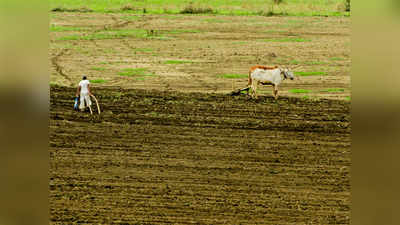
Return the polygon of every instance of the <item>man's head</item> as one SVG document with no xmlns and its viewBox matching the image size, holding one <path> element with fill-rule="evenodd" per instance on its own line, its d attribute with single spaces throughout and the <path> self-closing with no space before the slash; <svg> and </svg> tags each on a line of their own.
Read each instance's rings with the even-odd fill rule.
<svg viewBox="0 0 400 225">
<path fill-rule="evenodd" d="M 82 79 L 85 80 L 88 78 L 84 75 Z"/>
</svg>

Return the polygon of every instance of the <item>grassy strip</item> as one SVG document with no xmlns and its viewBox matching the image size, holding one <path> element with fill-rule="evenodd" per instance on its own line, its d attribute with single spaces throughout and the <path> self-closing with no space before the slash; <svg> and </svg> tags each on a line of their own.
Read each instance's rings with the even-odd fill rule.
<svg viewBox="0 0 400 225">
<path fill-rule="evenodd" d="M 327 73 L 325 72 L 295 72 L 295 75 L 300 76 L 320 76 L 327 75 Z"/>
<path fill-rule="evenodd" d="M 126 69 L 122 69 L 122 71 L 118 73 L 121 76 L 126 76 L 131 77 L 136 76 L 140 77 L 149 76 L 154 76 L 155 74 L 147 70 L 149 69 L 145 68 L 124 68 Z"/>
<path fill-rule="evenodd" d="M 93 67 L 89 69 L 92 69 L 90 70 L 100 71 L 104 71 L 107 69 L 100 67 Z"/>
<path fill-rule="evenodd" d="M 248 75 L 246 74 L 222 74 L 217 77 L 223 78 L 230 79 L 248 78 Z"/>
<path fill-rule="evenodd" d="M 75 35 L 65 36 L 58 39 L 59 40 L 94 40 L 113 39 L 117 39 L 121 38 L 132 37 L 143 38 L 147 36 L 147 34 L 145 30 L 115 30 L 113 31 L 109 30 L 111 31 L 101 32 L 95 33 L 87 35 Z"/>
<path fill-rule="evenodd" d="M 191 61 L 176 60 L 175 60 L 168 60 L 163 63 L 165 64 L 181 64 L 194 63 Z"/>
<path fill-rule="evenodd" d="M 112 30 L 94 33 L 86 35 L 77 35 L 79 34 L 73 35 L 65 36 L 58 39 L 59 40 L 97 40 L 112 39 L 133 38 L 143 38 L 164 39 L 170 39 L 167 37 L 161 36 L 143 29 L 137 29 L 135 30 Z"/>
<path fill-rule="evenodd" d="M 55 32 L 72 31 L 80 31 L 89 30 L 89 28 L 77 27 L 65 26 L 61 26 L 51 25 L 49 29 L 50 32 Z"/>
<path fill-rule="evenodd" d="M 171 14 L 210 14 L 233 15 L 251 15 L 274 16 L 284 15 L 297 16 L 350 16 L 349 12 L 338 11 L 338 5 L 343 4 L 343 0 L 337 0 L 323 1 L 319 0 L 295 1 L 289 1 L 285 4 L 282 4 L 274 10 L 269 10 L 273 1 L 248 0 L 244 1 L 230 0 L 212 0 L 193 1 L 190 3 L 186 0 L 149 0 L 143 1 L 111 0 L 94 0 L 90 1 L 74 0 L 50 0 L 50 6 L 53 12 L 89 12 L 112 13 L 118 12 L 127 13 L 132 13 Z"/>
<path fill-rule="evenodd" d="M 93 79 L 95 80 L 90 80 L 91 83 L 99 83 L 97 84 L 108 82 L 106 80 L 102 79 Z"/>
<path fill-rule="evenodd" d="M 288 91 L 291 93 L 298 94 L 308 93 L 311 93 L 312 91 L 311 90 L 301 89 L 292 89 Z"/>
<path fill-rule="evenodd" d="M 342 61 L 346 59 L 339 57 L 333 57 L 331 58 L 330 59 L 330 60 L 335 61 Z"/>
<path fill-rule="evenodd" d="M 329 89 L 321 90 L 321 92 L 331 92 L 332 93 L 343 92 L 346 90 L 343 88 L 331 88 Z"/>
</svg>

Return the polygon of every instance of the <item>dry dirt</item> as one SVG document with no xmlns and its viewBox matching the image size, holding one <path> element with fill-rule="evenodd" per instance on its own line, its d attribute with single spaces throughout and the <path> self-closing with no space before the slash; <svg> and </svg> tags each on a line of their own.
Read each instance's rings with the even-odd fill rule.
<svg viewBox="0 0 400 225">
<path fill-rule="evenodd" d="M 52 64 L 51 82 L 65 86 L 75 86 L 83 74 L 87 74 L 91 80 L 102 79 L 106 81 L 95 86 L 116 86 L 126 88 L 165 90 L 186 92 L 226 93 L 246 85 L 247 81 L 244 77 L 233 79 L 224 78 L 224 74 L 247 74 L 250 67 L 256 64 L 290 66 L 295 72 L 323 72 L 325 75 L 303 76 L 297 80 L 285 82 L 281 88 L 281 95 L 315 98 L 350 99 L 350 18 L 342 17 L 280 17 L 201 15 L 145 15 L 82 13 L 51 13 L 51 25 L 65 29 L 50 32 L 50 56 Z M 123 69 L 145 68 L 152 76 L 136 76 L 129 77 L 118 75 Z M 113 34 L 139 31 L 139 36 L 100 37 L 95 35 L 107 33 Z M 72 35 L 86 37 L 96 37 L 91 40 L 72 40 L 67 38 Z M 263 87 L 260 93 L 264 95 L 271 95 L 272 91 L 270 87 Z M 311 92 L 297 94 L 288 92 L 292 89 L 305 89 Z M 187 61 L 183 64 L 167 64 L 168 60 Z"/>
<path fill-rule="evenodd" d="M 270 97 L 261 97 L 257 102 L 244 96 L 233 96 L 217 94 L 170 92 L 135 89 L 130 90 L 118 88 L 97 88 L 95 93 L 101 104 L 103 113 L 91 116 L 87 113 L 78 113 L 72 110 L 75 88 L 53 86 L 51 90 L 50 123 L 49 129 L 50 143 L 50 224 L 272 224 L 349 224 L 350 208 L 350 102 L 334 100 L 310 100 L 282 97 L 277 101 Z"/>
</svg>

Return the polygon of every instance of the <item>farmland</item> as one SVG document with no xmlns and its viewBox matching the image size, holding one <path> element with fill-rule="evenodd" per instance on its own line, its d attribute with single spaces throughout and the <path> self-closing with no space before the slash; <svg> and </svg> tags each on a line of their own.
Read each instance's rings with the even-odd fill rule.
<svg viewBox="0 0 400 225">
<path fill-rule="evenodd" d="M 246 86 L 248 69 L 255 64 L 287 66 L 295 70 L 296 80 L 284 82 L 280 91 L 282 95 L 302 97 L 306 95 L 302 94 L 294 94 L 288 91 L 295 88 L 311 90 L 307 96 L 314 98 L 347 99 L 350 95 L 350 19 L 345 17 L 280 17 L 201 15 L 144 15 L 85 13 L 53 13 L 50 28 L 50 55 L 53 66 L 50 79 L 52 83 L 67 86 L 76 85 L 83 74 L 94 80 L 105 80 L 98 86 L 117 86 L 127 88 L 166 90 L 186 92 L 224 93 Z M 264 95 L 271 95 L 271 87 L 264 87 L 259 90 Z M 323 90 L 332 88 L 345 90 L 340 92 L 327 92 Z"/>
<path fill-rule="evenodd" d="M 49 178 L 50 224 L 325 224 L 350 224 L 350 152 L 351 139 L 350 104 L 351 94 L 350 71 L 350 19 L 345 12 L 337 11 L 342 1 L 294 1 L 274 8 L 276 16 L 266 16 L 271 6 L 255 0 L 233 1 L 225 5 L 218 1 L 197 1 L 192 7 L 204 9 L 211 8 L 212 13 L 190 14 L 179 13 L 190 4 L 186 1 L 175 0 L 166 5 L 164 1 L 97 1 L 52 0 L 49 26 L 50 98 L 49 144 L 50 164 Z M 265 86 L 258 89 L 260 97 L 257 101 L 245 95 L 231 96 L 229 92 L 246 86 L 249 67 L 257 64 L 290 67 L 294 72 L 296 80 L 285 80 L 279 90 L 280 98 L 273 100 L 271 87 Z M 102 109 L 102 114 L 78 113 L 72 109 L 76 86 L 83 75 L 87 75 Z"/>
<path fill-rule="evenodd" d="M 350 190 L 349 172 L 350 160 L 350 138 L 349 103 L 344 101 L 324 100 L 315 101 L 283 97 L 277 102 L 271 97 L 261 97 L 259 102 L 250 100 L 243 96 L 233 97 L 221 94 L 165 92 L 111 88 L 96 89 L 96 94 L 103 106 L 102 115 L 78 114 L 71 109 L 71 97 L 74 93 L 74 88 L 52 87 L 51 92 L 50 135 L 50 218 L 52 224 L 84 223 L 89 224 L 291 224 L 349 224 Z"/>
</svg>

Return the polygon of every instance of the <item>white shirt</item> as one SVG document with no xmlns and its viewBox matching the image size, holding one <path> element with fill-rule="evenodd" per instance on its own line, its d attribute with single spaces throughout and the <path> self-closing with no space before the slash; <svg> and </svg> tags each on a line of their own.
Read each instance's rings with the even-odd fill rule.
<svg viewBox="0 0 400 225">
<path fill-rule="evenodd" d="M 89 80 L 82 80 L 81 82 L 80 80 L 79 86 L 81 87 L 81 91 L 79 92 L 84 93 L 88 93 L 89 91 L 88 87 L 90 83 Z"/>
</svg>

